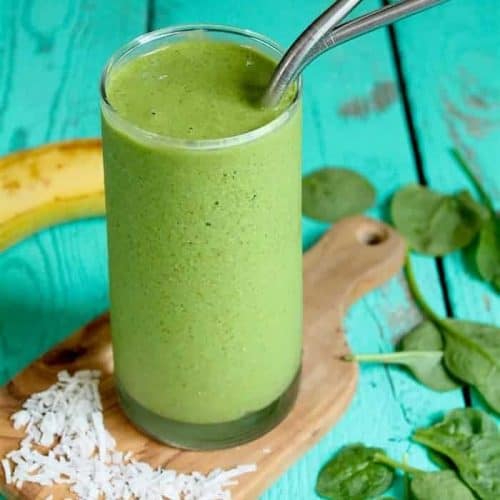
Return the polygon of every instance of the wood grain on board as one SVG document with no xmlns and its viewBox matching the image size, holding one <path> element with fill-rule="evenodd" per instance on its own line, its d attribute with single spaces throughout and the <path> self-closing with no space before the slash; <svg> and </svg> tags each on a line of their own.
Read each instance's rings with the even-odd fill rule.
<svg viewBox="0 0 500 500">
<path fill-rule="evenodd" d="M 406 247 L 400 236 L 390 227 L 362 216 L 357 216 L 338 222 L 304 257 L 304 344 L 302 374 L 297 401 L 288 417 L 271 432 L 252 442 L 229 449 L 206 452 L 185 451 L 165 446 L 147 437 L 132 426 L 119 408 L 112 378 L 113 367 L 108 316 L 104 316 L 79 331 L 31 365 L 0 391 L 0 456 L 17 447 L 23 432 L 13 430 L 9 417 L 31 393 L 43 390 L 56 381 L 56 376 L 59 370 L 99 369 L 102 373 L 100 390 L 103 402 L 105 424 L 116 440 L 118 448 L 124 451 L 132 451 L 137 459 L 146 461 L 155 466 L 163 466 L 185 472 L 198 471 L 207 472 L 218 467 L 227 468 L 246 463 L 256 463 L 257 471 L 242 477 L 233 490 L 235 500 L 249 500 L 257 497 L 302 454 L 322 437 L 340 417 L 346 409 L 356 389 L 357 366 L 341 359 L 349 350 L 343 333 L 342 320 L 346 309 L 353 301 L 386 281 L 400 270 L 404 262 Z M 6 485 L 2 470 L 0 474 L 0 485 L 8 494 L 17 494 L 25 500 L 43 499 L 52 494 L 55 500 L 61 500 L 69 494 L 64 488 L 42 487 L 26 481 L 19 492 L 13 485 Z"/>
</svg>

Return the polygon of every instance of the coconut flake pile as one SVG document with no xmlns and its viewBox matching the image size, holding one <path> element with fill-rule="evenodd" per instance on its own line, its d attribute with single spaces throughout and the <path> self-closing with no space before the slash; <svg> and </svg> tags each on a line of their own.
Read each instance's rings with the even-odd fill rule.
<svg viewBox="0 0 500 500">
<path fill-rule="evenodd" d="M 100 375 L 98 371 L 82 370 L 71 376 L 66 370 L 58 373 L 58 382 L 43 392 L 34 394 L 23 403 L 23 408 L 11 417 L 15 429 L 25 428 L 26 435 L 17 450 L 9 452 L 1 462 L 7 484 L 13 484 L 20 489 L 25 481 L 47 486 L 58 484 L 67 484 L 72 492 L 83 500 L 123 500 L 127 499 L 162 500 L 229 500 L 232 496 L 226 488 L 237 483 L 236 477 L 256 470 L 255 464 L 238 466 L 229 470 L 215 469 L 207 475 L 196 472 L 185 474 L 162 468 L 153 469 L 149 464 L 135 460 L 131 452 L 124 453 L 116 449 L 116 442 L 104 426 L 102 408 L 98 387 Z"/>
</svg>

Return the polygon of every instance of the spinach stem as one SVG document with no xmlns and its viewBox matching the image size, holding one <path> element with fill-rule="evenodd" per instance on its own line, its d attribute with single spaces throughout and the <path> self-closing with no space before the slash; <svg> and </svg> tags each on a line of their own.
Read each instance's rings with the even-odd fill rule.
<svg viewBox="0 0 500 500">
<path fill-rule="evenodd" d="M 412 439 L 413 441 L 422 445 L 434 451 L 442 454 L 448 457 L 448 449 L 444 446 L 439 443 L 439 440 L 432 439 L 432 437 L 428 438 L 425 432 L 426 431 L 418 430 L 413 434 Z M 454 462 L 457 459 L 453 459 Z"/>
<path fill-rule="evenodd" d="M 422 351 L 404 351 L 403 352 L 397 351 L 385 353 L 364 354 L 348 355 L 343 357 L 343 360 L 352 362 L 365 363 L 387 363 L 402 364 L 408 359 L 413 359 L 416 357 L 421 357 L 425 358 L 434 357 L 438 358 L 442 357 L 442 351 L 428 351 L 430 350 Z"/>
<path fill-rule="evenodd" d="M 419 306 L 425 315 L 432 321 L 437 324 L 441 326 L 442 324 L 442 320 L 424 299 L 423 295 L 418 287 L 411 263 L 411 258 L 409 253 L 407 253 L 405 264 L 405 271 L 410 291 L 416 302 Z"/>
<path fill-rule="evenodd" d="M 427 303 L 418 287 L 412 267 L 409 252 L 406 257 L 405 266 L 405 270 L 408 282 L 409 288 L 417 304 L 418 304 L 425 316 L 437 326 L 450 334 L 456 338 L 460 338 L 462 342 L 468 344 L 472 349 L 475 343 L 465 335 L 448 321 L 444 318 L 440 317 Z M 481 353 L 493 363 L 498 365 L 498 360 L 483 347 L 478 345 L 476 349 L 479 349 Z"/>
<path fill-rule="evenodd" d="M 460 150 L 456 148 L 452 148 L 450 151 L 453 157 L 459 166 L 473 184 L 479 195 L 482 201 L 487 207 L 494 218 L 495 216 L 495 209 L 491 198 L 485 190 L 477 177 L 468 163 L 468 162 Z"/>
<path fill-rule="evenodd" d="M 374 461 L 378 463 L 384 464 L 394 469 L 400 469 L 405 472 L 409 474 L 413 474 L 425 472 L 421 470 L 411 466 L 406 463 L 396 461 L 389 457 L 384 454 L 379 453 L 375 453 L 374 457 Z"/>
</svg>

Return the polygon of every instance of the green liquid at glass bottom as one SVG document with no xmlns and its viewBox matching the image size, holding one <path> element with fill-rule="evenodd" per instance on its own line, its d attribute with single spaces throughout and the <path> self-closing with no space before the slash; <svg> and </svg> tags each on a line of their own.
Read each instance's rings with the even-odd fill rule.
<svg viewBox="0 0 500 500">
<path fill-rule="evenodd" d="M 186 449 L 215 449 L 240 444 L 267 432 L 286 416 L 295 400 L 299 379 L 302 338 L 302 265 L 300 214 L 301 110 L 300 95 L 277 110 L 259 112 L 246 97 L 245 89 L 254 89 L 267 79 L 275 64 L 261 49 L 278 57 L 277 51 L 258 38 L 225 29 L 206 28 L 201 38 L 199 28 L 159 33 L 154 47 L 138 43 L 142 53 L 134 57 L 133 51 L 125 50 L 127 61 L 114 60 L 105 73 L 102 113 L 110 278 L 111 318 L 115 372 L 122 408 L 135 425 L 158 440 Z M 152 123 L 143 116 L 151 111 L 177 114 L 194 136 L 186 134 L 178 120 L 173 126 L 167 118 Z M 242 132 L 240 115 L 250 106 L 255 117 L 254 130 L 248 122 Z M 167 74 L 165 85 L 153 86 L 147 80 Z M 213 133 L 208 125 L 217 120 L 223 125 Z M 185 90 L 198 97 L 186 100 Z"/>
</svg>

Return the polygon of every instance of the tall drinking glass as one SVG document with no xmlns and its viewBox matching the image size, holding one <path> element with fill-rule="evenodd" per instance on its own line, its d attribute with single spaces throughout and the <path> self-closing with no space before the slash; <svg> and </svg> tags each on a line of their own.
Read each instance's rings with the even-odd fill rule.
<svg viewBox="0 0 500 500">
<path fill-rule="evenodd" d="M 101 88 L 101 101 L 110 279 L 111 323 L 116 381 L 122 408 L 134 424 L 159 440 L 182 448 L 207 449 L 236 445 L 262 435 L 285 417 L 295 399 L 300 371 L 302 336 L 301 180 L 301 92 L 299 83 L 295 94 L 277 116 L 251 130 L 216 138 L 173 137 L 148 129 L 114 105 L 113 95 L 136 93 L 138 106 L 149 98 L 147 86 L 120 85 L 119 72 L 138 60 L 133 78 L 143 82 L 149 77 L 142 60 L 166 48 L 181 50 L 185 41 L 200 42 L 210 61 L 207 40 L 221 42 L 220 49 L 230 51 L 230 45 L 248 48 L 269 59 L 276 60 L 283 54 L 274 42 L 256 33 L 226 27 L 197 25 L 176 27 L 147 34 L 129 43 L 114 55 L 104 71 Z M 224 98 L 218 88 L 208 89 L 205 97 L 192 96 L 211 105 Z M 159 113 L 169 113 L 171 93 Z M 195 121 L 205 119 L 202 106 Z"/>
</svg>

